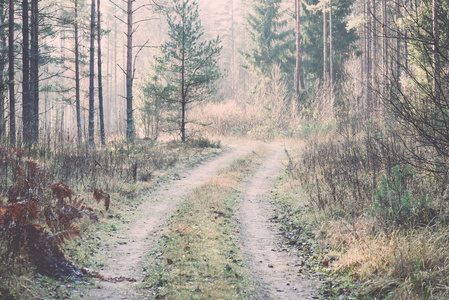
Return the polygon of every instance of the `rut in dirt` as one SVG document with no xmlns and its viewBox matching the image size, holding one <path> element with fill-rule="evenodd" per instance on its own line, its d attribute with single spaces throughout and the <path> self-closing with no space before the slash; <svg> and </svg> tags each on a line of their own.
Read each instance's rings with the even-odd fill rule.
<svg viewBox="0 0 449 300">
<path fill-rule="evenodd" d="M 162 229 L 167 220 L 173 213 L 179 205 L 193 190 L 237 158 L 245 155 L 254 149 L 254 145 L 247 144 L 237 146 L 217 158 L 203 162 L 194 168 L 181 175 L 179 180 L 166 184 L 150 193 L 146 200 L 136 211 L 136 221 L 129 225 L 128 229 L 119 237 L 120 241 L 113 249 L 106 254 L 108 258 L 104 267 L 99 272 L 105 277 L 115 278 L 120 277 L 134 278 L 136 282 L 97 282 L 97 288 L 89 291 L 88 299 L 142 299 L 142 296 L 135 287 L 141 280 L 144 274 L 143 265 L 145 257 L 157 248 L 158 234 Z"/>
<path fill-rule="evenodd" d="M 271 146 L 273 153 L 264 161 L 250 179 L 243 187 L 244 193 L 242 197 L 242 202 L 240 215 L 241 227 L 241 238 L 248 265 L 253 275 L 256 286 L 256 293 L 253 298 L 260 299 L 316 299 L 316 281 L 308 279 L 299 273 L 300 263 L 298 256 L 292 249 L 282 247 L 282 239 L 278 226 L 270 221 L 274 208 L 270 201 L 270 191 L 275 187 L 275 181 L 279 176 L 282 169 L 283 146 Z"/>
</svg>

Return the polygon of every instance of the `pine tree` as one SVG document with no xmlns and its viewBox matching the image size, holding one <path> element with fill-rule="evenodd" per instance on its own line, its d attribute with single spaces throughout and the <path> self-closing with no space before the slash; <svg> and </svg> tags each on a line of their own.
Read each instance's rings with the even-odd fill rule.
<svg viewBox="0 0 449 300">
<path fill-rule="evenodd" d="M 127 39 L 126 48 L 126 107 L 127 120 L 126 135 L 128 141 L 133 142 L 134 140 L 134 126 L 133 103 L 133 85 L 134 77 L 133 54 L 133 37 L 134 33 L 133 26 L 134 26 L 133 19 L 134 12 L 133 7 L 133 0 L 127 0 L 127 12 L 126 10 L 127 18 L 127 31 L 126 35 Z"/>
<path fill-rule="evenodd" d="M 303 74 L 308 74 L 304 78 L 306 85 L 309 84 L 319 78 L 324 78 L 324 67 L 323 62 L 324 58 L 323 51 L 323 19 L 322 8 L 320 5 L 320 0 L 303 0 L 301 26 L 302 40 L 301 38 L 302 64 Z M 352 12 L 351 8 L 354 4 L 354 0 L 346 1 L 339 0 L 339 1 L 334 0 L 332 3 L 332 45 L 332 79 L 337 82 L 341 73 L 342 75 L 343 64 L 351 52 L 355 51 L 357 38 L 355 29 L 347 29 L 348 21 L 349 17 Z"/>
<path fill-rule="evenodd" d="M 172 7 L 167 13 L 167 19 L 169 27 L 169 40 L 161 46 L 162 57 L 156 57 L 158 71 L 163 76 L 165 76 L 166 86 L 164 90 L 166 94 L 162 96 L 168 101 L 176 103 L 180 106 L 180 132 L 182 142 L 186 141 L 186 110 L 188 105 L 196 101 L 200 101 L 211 94 L 212 90 L 212 83 L 220 77 L 220 72 L 218 66 L 218 58 L 222 49 L 219 37 L 211 41 L 203 40 L 204 30 L 199 19 L 198 6 L 195 0 L 172 0 Z"/>
<path fill-rule="evenodd" d="M 296 60 L 294 52 L 295 45 L 294 30 L 286 28 L 287 22 L 283 17 L 284 13 L 281 9 L 282 0 L 256 0 L 252 7 L 253 12 L 248 14 L 247 19 L 247 28 L 251 39 L 253 43 L 252 47 L 243 55 L 246 62 L 246 67 L 254 71 L 258 74 L 268 77 L 273 66 L 279 65 L 283 74 L 293 74 Z"/>
</svg>

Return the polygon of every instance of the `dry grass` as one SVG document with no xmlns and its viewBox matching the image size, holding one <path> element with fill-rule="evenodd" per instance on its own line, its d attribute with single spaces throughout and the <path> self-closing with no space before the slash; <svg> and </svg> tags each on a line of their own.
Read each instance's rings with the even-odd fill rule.
<svg viewBox="0 0 449 300">
<path fill-rule="evenodd" d="M 28 155 L 45 167 L 46 171 L 54 174 L 55 180 L 63 180 L 77 191 L 85 200 L 85 204 L 93 208 L 95 212 L 99 217 L 99 222 L 93 222 L 85 218 L 81 219 L 77 224 L 82 234 L 82 238 L 77 238 L 67 244 L 65 248 L 65 253 L 71 261 L 80 267 L 85 267 L 99 270 L 102 266 L 106 251 L 117 242 L 111 232 L 117 231 L 129 223 L 134 211 L 142 201 L 144 194 L 160 182 L 169 180 L 185 169 L 208 157 L 220 153 L 223 149 L 203 147 L 203 143 L 196 144 L 192 143 L 185 144 L 177 143 L 154 144 L 147 141 L 141 141 L 133 145 L 122 143 L 114 143 L 105 148 L 98 148 L 92 151 L 69 144 L 60 145 L 56 148 L 38 147 L 29 150 Z M 13 274 L 6 274 L 0 275 L 0 298 L 2 299 L 10 295 L 19 299 L 41 299 L 64 298 L 70 296 L 74 300 L 82 287 L 77 288 L 78 292 L 71 291 L 70 286 L 83 285 L 83 283 L 75 283 L 68 280 L 63 283 L 35 274 L 32 269 L 18 266 Z M 93 200 L 89 190 L 92 185 L 102 188 L 111 195 L 111 208 L 106 213 L 102 204 L 98 204 Z M 12 176 L 10 171 L 8 174 L 1 173 L 0 183 L 6 183 L 4 176 Z M 138 167 L 135 173 L 132 166 L 136 163 Z M 10 177 L 7 182 L 12 182 Z"/>
<path fill-rule="evenodd" d="M 248 134 L 251 130 L 253 128 L 261 123 L 260 114 L 254 106 L 240 103 L 234 100 L 229 100 L 219 103 L 208 102 L 201 105 L 192 110 L 191 114 L 196 123 L 206 126 L 198 126 L 197 129 L 207 136 L 243 136 Z"/>
<path fill-rule="evenodd" d="M 383 152 L 383 161 L 369 153 L 371 141 L 363 138 L 364 134 L 354 135 L 340 135 L 338 139 L 329 132 L 322 135 L 310 136 L 305 147 L 303 141 L 295 148 L 299 150 L 290 150 L 287 168 L 287 176 L 281 187 L 281 197 L 289 198 L 291 210 L 296 210 L 302 230 L 313 232 L 320 239 L 322 244 L 330 246 L 323 255 L 336 259 L 332 265 L 332 272 L 341 279 L 334 279 L 334 296 L 338 296 L 342 286 L 349 286 L 353 293 L 364 299 L 447 299 L 449 295 L 449 237 L 447 229 L 447 214 L 444 203 L 435 191 L 440 191 L 441 183 L 439 177 L 415 167 L 391 168 L 389 173 L 385 168 L 388 161 L 392 164 L 397 163 L 394 156 L 401 152 L 391 153 Z M 345 277 L 346 283 L 335 283 Z"/>
<path fill-rule="evenodd" d="M 170 219 L 168 227 L 165 231 L 160 251 L 164 254 L 159 263 L 159 272 L 153 272 L 147 280 L 149 286 L 158 290 L 159 298 L 168 299 L 241 299 L 247 298 L 248 284 L 246 271 L 241 264 L 241 254 L 239 245 L 235 244 L 237 227 L 234 217 L 235 210 L 238 206 L 236 193 L 240 180 L 244 178 L 259 156 L 253 153 L 243 159 L 236 160 L 230 167 L 195 190 L 188 199 Z"/>
<path fill-rule="evenodd" d="M 246 100 L 238 99 L 228 99 L 222 102 L 214 103 L 203 103 L 193 108 L 189 115 L 193 121 L 190 128 L 194 131 L 200 132 L 204 136 L 214 137 L 243 136 L 255 139 L 272 139 L 278 137 L 293 136 L 298 130 L 299 126 L 304 120 L 300 116 L 298 112 L 298 108 L 292 99 L 292 95 L 289 92 L 280 72 L 279 67 L 274 66 L 271 72 L 269 79 L 262 79 L 258 78 L 248 92 L 248 96 Z"/>
</svg>

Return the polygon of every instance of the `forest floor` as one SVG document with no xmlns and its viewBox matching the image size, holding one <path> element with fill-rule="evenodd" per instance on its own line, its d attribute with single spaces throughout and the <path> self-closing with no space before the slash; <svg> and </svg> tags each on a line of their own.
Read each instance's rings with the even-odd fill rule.
<svg viewBox="0 0 449 300">
<path fill-rule="evenodd" d="M 161 257 L 164 253 L 155 253 L 166 228 L 170 218 L 193 191 L 237 160 L 242 158 L 261 147 L 260 143 L 249 142 L 230 145 L 230 150 L 219 156 L 205 161 L 182 174 L 174 181 L 166 183 L 149 193 L 144 202 L 131 214 L 126 226 L 117 230 L 113 245 L 97 254 L 103 256 L 103 267 L 97 271 L 106 278 L 125 278 L 133 280 L 110 280 L 116 282 L 100 281 L 95 279 L 93 285 L 88 289 L 82 288 L 72 294 L 72 298 L 103 299 L 170 299 L 145 290 L 142 286 L 150 257 Z M 241 245 L 243 261 L 242 265 L 251 277 L 251 292 L 245 295 L 245 298 L 256 299 L 317 299 L 317 282 L 298 273 L 299 263 L 297 254 L 283 245 L 279 229 L 271 220 L 275 208 L 271 200 L 272 190 L 283 169 L 282 161 L 284 148 L 281 144 L 264 144 L 266 153 L 251 169 L 247 176 L 239 182 L 238 205 L 239 209 L 235 216 L 238 226 L 235 230 L 236 243 Z"/>
</svg>

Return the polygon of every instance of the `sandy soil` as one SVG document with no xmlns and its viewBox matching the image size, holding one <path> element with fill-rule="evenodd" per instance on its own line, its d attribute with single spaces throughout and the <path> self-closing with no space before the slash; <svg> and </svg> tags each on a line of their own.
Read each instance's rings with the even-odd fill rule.
<svg viewBox="0 0 449 300">
<path fill-rule="evenodd" d="M 300 263 L 296 254 L 289 249 L 279 247 L 282 238 L 276 225 L 270 221 L 274 207 L 270 202 L 270 192 L 274 187 L 275 181 L 280 174 L 282 166 L 281 160 L 284 148 L 278 145 L 271 145 L 272 153 L 262 164 L 242 189 L 244 191 L 240 215 L 242 244 L 249 267 L 253 274 L 256 284 L 256 293 L 253 298 L 260 299 L 317 299 L 315 291 L 317 283 L 304 277 L 298 273 Z"/>
</svg>

